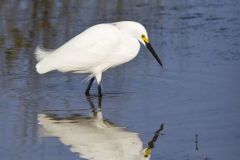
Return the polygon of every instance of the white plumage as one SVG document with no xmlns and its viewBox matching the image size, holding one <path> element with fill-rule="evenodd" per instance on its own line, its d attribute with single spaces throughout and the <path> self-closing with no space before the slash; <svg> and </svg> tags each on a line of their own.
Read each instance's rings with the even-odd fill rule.
<svg viewBox="0 0 240 160">
<path fill-rule="evenodd" d="M 140 23 L 129 21 L 120 22 L 105 24 L 99 24 L 91 27 L 86 30 L 80 34 L 73 38 L 57 49 L 52 51 L 47 51 L 43 49 L 37 48 L 35 53 L 36 55 L 36 59 L 39 61 L 36 66 L 36 69 L 39 74 L 43 74 L 55 70 L 62 72 L 87 73 L 92 77 L 96 78 L 98 84 L 100 85 L 102 74 L 104 71 L 112 67 L 114 67 L 127 62 L 131 60 L 136 57 L 139 51 L 140 47 L 139 41 L 146 45 L 154 55 L 156 59 L 156 55 L 149 42 L 148 36 L 146 30 Z M 157 61 L 161 64 L 160 60 L 157 56 Z M 86 94 L 90 92 L 86 90 Z M 92 84 L 88 85 L 91 87 Z"/>
<path fill-rule="evenodd" d="M 64 119 L 49 116 L 42 114 L 38 115 L 38 119 L 43 128 L 41 133 L 46 136 L 53 136 L 58 137 L 61 142 L 66 145 L 70 146 L 70 150 L 75 153 L 79 153 L 80 158 L 85 158 L 91 160 L 148 160 L 151 156 L 145 157 L 145 149 L 143 149 L 143 145 L 137 133 L 130 132 L 123 128 L 118 127 L 107 121 L 102 119 L 102 112 L 100 111 L 95 114 L 95 115 L 88 117 L 62 118 Z"/>
</svg>

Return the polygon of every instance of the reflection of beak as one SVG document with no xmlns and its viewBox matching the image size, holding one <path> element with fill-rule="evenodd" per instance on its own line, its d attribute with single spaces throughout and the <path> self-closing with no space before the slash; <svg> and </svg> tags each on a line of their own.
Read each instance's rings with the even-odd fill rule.
<svg viewBox="0 0 240 160">
<path fill-rule="evenodd" d="M 162 63 L 160 59 L 151 45 L 150 42 L 146 41 L 145 42 L 146 46 L 152 54 L 157 61 L 161 66 L 162 67 L 163 67 Z"/>
<path fill-rule="evenodd" d="M 145 157 L 147 158 L 148 157 L 151 155 L 152 148 L 154 148 L 154 144 L 157 140 L 159 136 L 161 131 L 163 130 L 164 124 L 163 122 L 160 126 L 160 129 L 159 129 L 155 132 L 153 137 L 151 141 L 148 142 L 148 146 L 145 151 L 144 156 Z"/>
</svg>

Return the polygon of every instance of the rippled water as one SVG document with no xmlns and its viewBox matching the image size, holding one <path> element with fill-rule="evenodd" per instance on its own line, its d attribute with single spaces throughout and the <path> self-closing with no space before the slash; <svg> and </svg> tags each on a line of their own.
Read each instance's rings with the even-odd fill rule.
<svg viewBox="0 0 240 160">
<path fill-rule="evenodd" d="M 1 0 L 0 5 L 0 143 L 0 159 L 7 160 L 66 160 L 81 159 L 80 150 L 74 149 L 73 144 L 63 142 L 61 136 L 71 137 L 81 132 L 72 128 L 72 133 L 67 130 L 72 125 L 84 126 L 80 120 L 93 119 L 92 105 L 84 95 L 84 91 L 87 84 L 84 80 L 85 76 L 73 74 L 65 74 L 54 72 L 44 75 L 38 75 L 35 71 L 36 62 L 33 53 L 37 45 L 52 49 L 58 47 L 71 38 L 93 24 L 124 20 L 133 20 L 143 23 L 146 27 L 151 38 L 152 44 L 163 61 L 165 68 L 162 70 L 146 49 L 142 47 L 138 57 L 131 62 L 110 70 L 103 74 L 103 90 L 104 94 L 101 107 L 102 120 L 114 128 L 126 127 L 122 132 L 133 135 L 139 144 L 143 143 L 143 148 L 145 148 L 157 129 L 164 123 L 163 135 L 155 142 L 151 159 L 177 160 L 184 159 L 238 160 L 240 155 L 239 151 L 240 143 L 240 71 L 240 44 L 240 0 L 219 0 L 181 1 L 177 0 L 169 1 L 160 0 L 146 1 L 142 0 L 136 1 L 117 0 L 113 1 L 102 0 L 80 1 L 31 1 L 27 0 L 19 1 L 14 0 L 8 1 Z M 44 127 L 44 123 L 39 122 L 40 118 L 50 114 L 54 123 L 50 122 L 49 128 Z M 77 123 L 66 123 L 65 130 L 61 127 L 62 119 L 74 118 L 78 119 Z M 48 134 L 56 124 L 60 124 L 57 134 Z M 114 138 L 119 140 L 119 145 L 128 138 L 119 135 Z M 94 96 L 90 98 L 96 106 L 98 98 Z M 80 148 L 83 143 L 76 143 Z M 134 151 L 134 146 L 128 152 Z M 76 142 L 81 141 L 75 138 Z M 92 91 L 96 93 L 96 88 Z"/>
</svg>

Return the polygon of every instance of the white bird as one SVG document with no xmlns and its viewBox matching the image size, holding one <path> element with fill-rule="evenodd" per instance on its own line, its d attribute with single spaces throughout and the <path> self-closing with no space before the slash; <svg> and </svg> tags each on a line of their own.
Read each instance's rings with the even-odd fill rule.
<svg viewBox="0 0 240 160">
<path fill-rule="evenodd" d="M 55 115 L 39 114 L 38 117 L 39 124 L 42 126 L 42 133 L 41 137 L 47 136 L 51 136 L 58 137 L 61 142 L 67 146 L 70 146 L 70 151 L 74 152 L 79 154 L 79 157 L 84 158 L 91 160 L 149 160 L 151 155 L 151 150 L 153 147 L 153 143 L 157 140 L 160 130 L 156 132 L 154 138 L 148 143 L 148 147 L 144 148 L 138 134 L 128 131 L 124 128 L 116 126 L 111 122 L 103 119 L 102 110 L 100 109 L 96 111 L 94 107 L 92 116 L 85 116 L 75 115 L 67 117 L 59 116 Z"/>
<path fill-rule="evenodd" d="M 36 69 L 39 74 L 43 74 L 55 70 L 62 72 L 85 73 L 90 74 L 90 81 L 88 86 L 85 92 L 86 95 L 88 95 L 93 82 L 95 77 L 98 84 L 98 95 L 102 97 L 101 87 L 101 83 L 102 73 L 108 69 L 122 64 L 127 62 L 131 60 L 136 57 L 140 49 L 140 42 L 150 50 L 152 54 L 162 67 L 162 63 L 161 61 L 155 52 L 150 43 L 147 32 L 145 28 L 142 24 L 136 22 L 130 21 L 120 21 L 122 22 L 108 23 L 95 25 L 87 29 L 78 35 L 67 42 L 56 50 L 48 51 L 43 49 L 37 48 L 35 52 L 36 58 L 39 61 L 36 66 Z"/>
</svg>

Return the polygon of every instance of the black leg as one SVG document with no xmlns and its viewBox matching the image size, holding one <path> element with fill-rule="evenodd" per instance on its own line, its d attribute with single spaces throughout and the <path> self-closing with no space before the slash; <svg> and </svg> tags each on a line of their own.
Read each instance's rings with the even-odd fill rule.
<svg viewBox="0 0 240 160">
<path fill-rule="evenodd" d="M 98 108 L 101 109 L 102 107 L 102 97 L 99 96 L 98 99 Z"/>
<path fill-rule="evenodd" d="M 98 96 L 101 97 L 102 97 L 102 90 L 101 92 L 102 88 L 101 90 L 101 84 L 98 84 Z"/>
<path fill-rule="evenodd" d="M 90 80 L 90 81 L 87 88 L 85 92 L 85 95 L 89 96 L 89 92 L 94 80 L 94 78 L 93 76 Z"/>
<path fill-rule="evenodd" d="M 96 97 L 86 96 L 87 102 L 88 100 L 90 107 L 91 105 L 92 112 L 94 117 L 95 117 L 99 116 L 97 115 L 99 111 L 100 113 L 102 109 L 102 97 L 98 96 L 98 107 L 96 108 L 94 104 L 94 101 L 93 101 L 95 98 Z"/>
<path fill-rule="evenodd" d="M 94 105 L 93 100 L 92 102 L 93 97 L 87 96 L 86 97 L 86 98 L 89 103 L 89 104 L 91 107 L 93 115 L 96 116 L 97 110 L 97 109 Z"/>
</svg>

